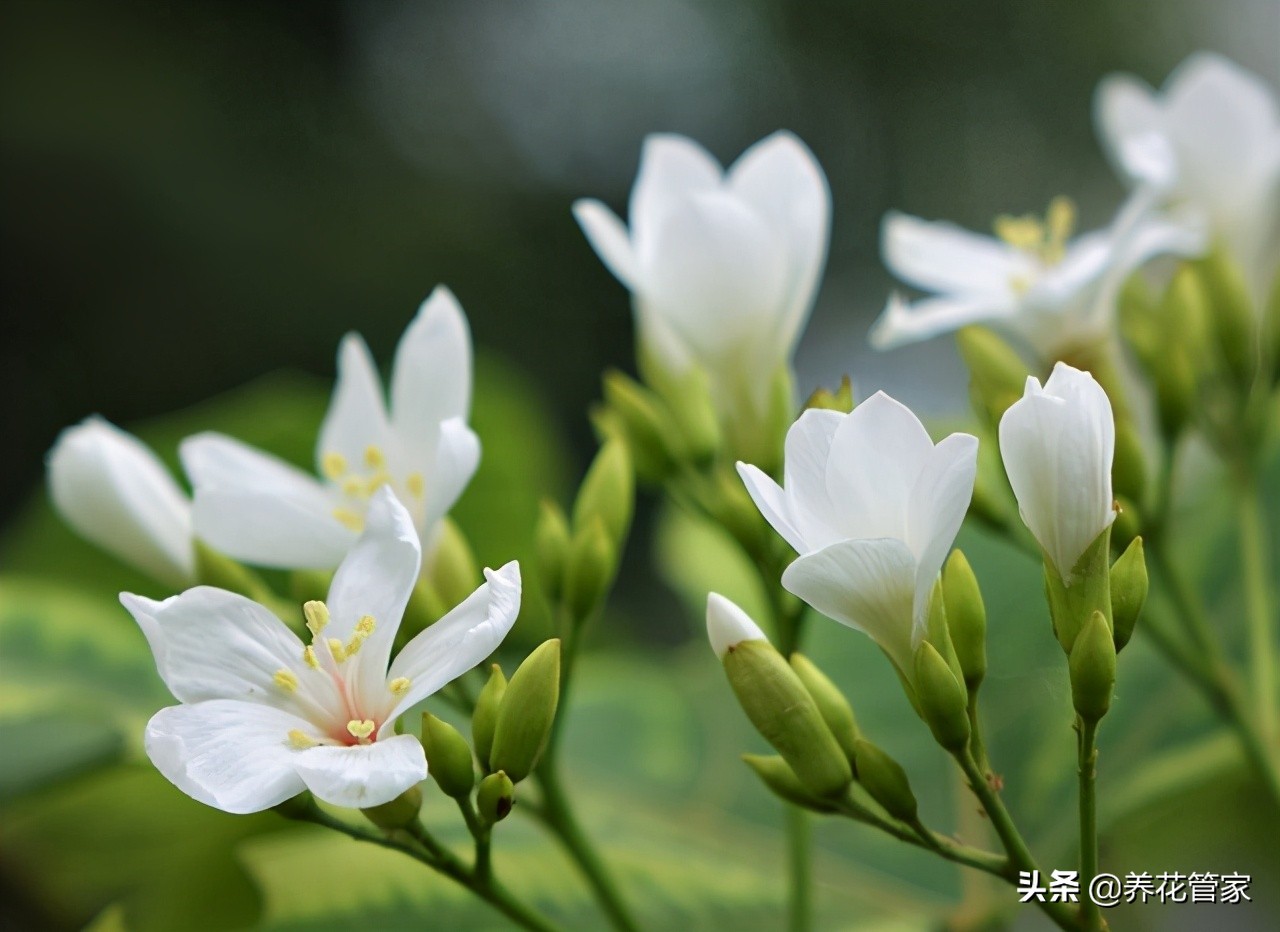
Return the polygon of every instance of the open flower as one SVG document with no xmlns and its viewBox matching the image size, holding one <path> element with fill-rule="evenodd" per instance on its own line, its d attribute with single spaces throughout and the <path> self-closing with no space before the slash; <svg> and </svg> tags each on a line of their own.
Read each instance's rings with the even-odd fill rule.
<svg viewBox="0 0 1280 932">
<path fill-rule="evenodd" d="M 362 531 L 370 499 L 379 488 L 390 487 L 410 514 L 429 555 L 438 522 L 460 496 L 478 466 L 479 440 L 466 424 L 471 388 L 471 347 L 465 316 L 450 291 L 442 286 L 435 289 L 402 336 L 395 355 L 388 410 L 376 368 L 364 341 L 354 333 L 344 338 L 339 351 L 337 385 L 319 436 L 316 457 L 321 478 L 316 478 L 284 462 L 223 435 L 209 432 L 188 438 L 181 446 L 182 462 L 195 488 L 195 528 L 200 537 L 230 556 L 260 565 L 288 568 L 330 568 L 337 565 Z"/>
<path fill-rule="evenodd" d="M 573 210 L 589 241 L 611 271 L 633 293 L 638 332 L 644 351 L 662 367 L 677 374 L 696 364 L 708 371 L 724 417 L 759 420 L 766 406 L 771 376 L 789 362 L 812 304 L 827 251 L 830 199 L 825 177 L 810 151 L 793 135 L 780 131 L 750 147 L 726 173 L 708 152 L 690 139 L 669 134 L 647 137 L 629 207 L 630 229 L 598 200 L 579 200 Z"/>
<path fill-rule="evenodd" d="M 195 582 L 195 558 L 190 501 L 158 457 L 140 440 L 99 417 L 91 417 L 61 433 L 47 458 L 48 480 L 52 502 L 64 520 L 82 536 L 159 581 L 178 588 Z"/>
<path fill-rule="evenodd" d="M 881 350 L 933 337 L 975 323 L 989 324 L 1019 336 L 1045 357 L 1055 359 L 1061 354 L 1111 336 L 1118 290 L 1124 279 L 1148 260 L 1160 254 L 1196 254 L 1204 248 L 1200 232 L 1151 212 L 1152 195 L 1142 190 L 1131 197 L 1108 228 L 1072 238 L 1076 210 L 1066 197 L 1053 200 L 1043 220 L 1030 216 L 997 218 L 995 237 L 974 233 L 945 222 L 931 222 L 892 211 L 882 225 L 882 254 L 887 267 L 901 279 L 934 295 L 910 304 L 895 292 L 871 332 L 871 344 Z"/>
<path fill-rule="evenodd" d="M 1060 576 L 1069 586 L 1076 562 L 1115 518 L 1111 475 L 1115 441 L 1115 428 L 1111 404 L 1105 391 L 1091 375 L 1059 361 L 1042 387 L 1034 376 L 1027 379 L 1024 396 L 1006 411 L 999 424 L 1000 452 L 1023 519 Z"/>
<path fill-rule="evenodd" d="M 365 808 L 389 801 L 427 777 L 426 757 L 416 736 L 395 734 L 394 723 L 401 714 L 480 662 L 496 648 L 513 624 L 520 605 L 521 584 L 518 563 L 485 573 L 488 581 L 451 612 L 410 641 L 388 666 L 392 645 L 421 564 L 420 546 L 410 516 L 387 488 L 374 494 L 364 532 L 335 573 L 327 602 L 309 602 L 304 608 L 313 639 L 306 646 L 269 610 L 241 596 L 215 588 L 197 587 L 161 602 L 126 593 L 120 599 L 140 625 L 151 646 L 161 677 L 181 705 L 161 709 L 146 726 L 145 747 L 153 763 L 169 780 L 193 798 L 229 813 L 264 810 L 306 790 L 334 805 Z"/>
<path fill-rule="evenodd" d="M 816 609 L 871 636 L 909 679 L 913 668 L 913 652 L 925 635 L 930 594 L 968 508 L 976 475 L 977 438 L 967 434 L 954 433 L 935 446 L 921 423 L 907 407 L 879 392 L 847 414 L 824 410 L 807 410 L 787 433 L 783 488 L 754 466 L 739 463 L 738 469 L 754 502 L 771 525 L 800 555 L 783 574 L 783 586 Z"/>
<path fill-rule="evenodd" d="M 1130 75 L 1111 75 L 1099 84 L 1094 111 L 1103 145 L 1122 176 L 1130 185 L 1156 188 L 1174 220 L 1207 227 L 1241 264 L 1256 296 L 1261 298 L 1275 273 L 1280 255 L 1280 107 L 1275 92 L 1263 80 L 1220 55 L 1202 52 L 1190 56 L 1173 71 L 1160 93 Z"/>
</svg>

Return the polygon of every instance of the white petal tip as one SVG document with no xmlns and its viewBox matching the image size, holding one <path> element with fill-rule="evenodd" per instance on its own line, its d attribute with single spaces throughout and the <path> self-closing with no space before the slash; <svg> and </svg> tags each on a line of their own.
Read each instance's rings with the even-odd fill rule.
<svg viewBox="0 0 1280 932">
<path fill-rule="evenodd" d="M 707 630 L 711 648 L 721 660 L 736 645 L 745 641 L 756 640 L 766 640 L 764 633 L 754 621 L 737 605 L 720 594 L 712 592 L 708 594 L 707 607 Z"/>
</svg>

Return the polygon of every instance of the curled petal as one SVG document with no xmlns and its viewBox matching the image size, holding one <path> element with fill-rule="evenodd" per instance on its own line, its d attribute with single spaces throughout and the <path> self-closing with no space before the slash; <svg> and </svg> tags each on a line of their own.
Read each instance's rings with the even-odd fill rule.
<svg viewBox="0 0 1280 932">
<path fill-rule="evenodd" d="M 427 764 L 422 746 L 416 737 L 407 734 L 382 737 L 370 744 L 340 747 L 320 746 L 296 752 L 293 762 L 298 777 L 317 798 L 334 805 L 352 808 L 367 808 L 389 802 L 427 777 Z"/>
</svg>

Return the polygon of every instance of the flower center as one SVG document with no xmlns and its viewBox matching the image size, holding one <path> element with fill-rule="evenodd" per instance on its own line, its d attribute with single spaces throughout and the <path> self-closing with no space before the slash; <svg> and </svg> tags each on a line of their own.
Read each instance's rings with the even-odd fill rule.
<svg viewBox="0 0 1280 932">
<path fill-rule="evenodd" d="M 1074 231 L 1076 220 L 1076 209 L 1074 203 L 1066 196 L 1058 196 L 1050 202 L 1043 219 L 1033 215 L 1014 216 L 1005 214 L 997 217 L 994 223 L 994 230 L 999 239 L 1016 249 L 1032 257 L 1043 267 L 1051 267 L 1060 263 L 1065 256 L 1067 242 Z M 1030 288 L 1031 282 L 1024 275 L 1015 275 L 1010 283 L 1016 293 L 1023 294 Z"/>
<path fill-rule="evenodd" d="M 365 448 L 361 469 L 353 469 L 344 455 L 336 451 L 326 452 L 321 459 L 321 472 L 340 491 L 344 501 L 332 510 L 333 516 L 351 531 L 358 533 L 363 530 L 365 514 L 369 499 L 383 485 L 392 484 L 394 488 L 397 484 L 388 468 L 386 455 L 380 447 L 371 444 Z M 414 500 L 421 500 L 425 494 L 425 481 L 421 473 L 414 472 L 404 477 L 403 487 Z"/>
</svg>

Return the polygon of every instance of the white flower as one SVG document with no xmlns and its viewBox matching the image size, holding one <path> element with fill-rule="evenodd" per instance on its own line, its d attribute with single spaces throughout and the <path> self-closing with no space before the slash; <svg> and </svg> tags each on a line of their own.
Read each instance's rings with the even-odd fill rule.
<svg viewBox="0 0 1280 932">
<path fill-rule="evenodd" d="M 1106 393 L 1091 375 L 1059 361 L 1043 387 L 1035 377 L 1028 377 L 1024 396 L 1005 412 L 999 426 L 1000 452 L 1023 519 L 1063 580 L 1070 584 L 1074 567 L 1085 550 L 1114 519 L 1111 471 L 1114 451 L 1115 431 L 1111 405 Z"/>
<path fill-rule="evenodd" d="M 322 800 L 341 806 L 365 808 L 387 802 L 427 777 L 425 754 L 416 736 L 395 734 L 396 718 L 487 657 L 504 638 L 519 611 L 521 587 L 519 568 L 514 562 L 486 574 L 488 581 L 455 609 L 411 640 L 388 667 L 392 645 L 421 564 L 420 548 L 412 520 L 388 489 L 377 492 L 369 509 L 366 530 L 338 568 L 326 603 L 312 602 L 306 608 L 312 643 L 305 645 L 267 609 L 239 595 L 209 587 L 197 587 L 161 602 L 125 593 L 120 599 L 141 627 L 152 648 L 161 677 L 180 704 L 160 710 L 149 722 L 145 736 L 146 752 L 163 775 L 191 797 L 229 813 L 247 813 L 269 808 L 307 789 Z"/>
<path fill-rule="evenodd" d="M 715 392 L 730 417 L 761 417 L 773 373 L 789 362 L 810 310 L 827 252 L 830 200 L 826 179 L 811 152 L 792 134 L 780 131 L 750 147 L 726 173 L 706 150 L 684 136 L 658 135 L 647 137 L 629 207 L 630 229 L 598 200 L 578 200 L 573 211 L 596 252 L 619 280 L 633 292 L 639 338 L 647 354 L 677 375 L 697 363 L 711 375 Z"/>
<path fill-rule="evenodd" d="M 1132 195 L 1108 228 L 1070 239 L 1075 220 L 1073 205 L 1065 198 L 1054 199 L 1043 222 L 1033 217 L 1000 217 L 996 224 L 998 236 L 979 235 L 945 222 L 932 222 L 894 212 L 886 215 L 882 228 L 883 261 L 898 278 L 935 295 L 910 303 L 894 293 L 869 336 L 874 347 L 885 349 L 929 338 L 978 322 L 1017 334 L 1045 357 L 1056 359 L 1059 354 L 1109 337 L 1113 329 L 1117 291 L 1126 278 L 1149 259 L 1161 254 L 1196 254 L 1204 248 L 1202 233 L 1153 213 L 1151 192 L 1140 191 Z"/>
<path fill-rule="evenodd" d="M 1275 93 L 1263 80 L 1220 55 L 1202 52 L 1190 56 L 1170 75 L 1161 93 L 1129 75 L 1113 75 L 1100 82 L 1094 108 L 1103 145 L 1127 183 L 1157 188 L 1173 216 L 1191 223 L 1205 223 L 1242 265 L 1256 296 L 1264 297 L 1280 256 L 1280 106 Z"/>
<path fill-rule="evenodd" d="M 713 592 L 708 594 L 706 613 L 706 621 L 708 637 L 712 648 L 718 658 L 723 659 L 726 653 L 738 644 L 750 640 L 767 640 L 766 636 L 751 618 L 736 604 L 722 595 Z"/>
<path fill-rule="evenodd" d="M 922 424 L 907 407 L 879 392 L 847 414 L 824 410 L 807 410 L 787 433 L 783 488 L 754 466 L 740 463 L 737 467 L 756 505 L 774 528 L 800 555 L 783 574 L 783 586 L 816 609 L 871 636 L 909 678 L 913 669 L 913 651 L 925 635 L 930 594 L 968 508 L 976 475 L 977 438 L 959 432 L 934 445 Z"/>
<path fill-rule="evenodd" d="M 397 347 L 390 388 L 390 411 L 368 348 L 358 335 L 349 333 L 340 346 L 336 388 L 319 436 L 316 457 L 320 479 L 221 434 L 207 433 L 188 438 L 181 446 L 182 462 L 195 488 L 195 525 L 198 536 L 232 557 L 254 564 L 287 568 L 330 568 L 337 565 L 361 532 L 371 495 L 388 485 L 408 510 L 429 555 L 437 524 L 459 497 L 479 465 L 479 440 L 466 424 L 471 389 L 471 345 L 465 317 L 452 294 L 442 286 L 435 289 L 406 330 Z"/>
<path fill-rule="evenodd" d="M 136 438 L 99 417 L 92 417 L 62 432 L 47 458 L 48 479 L 52 501 L 64 520 L 82 536 L 163 583 L 177 587 L 189 585 L 195 581 L 195 562 L 190 501 L 155 454 Z"/>
</svg>

